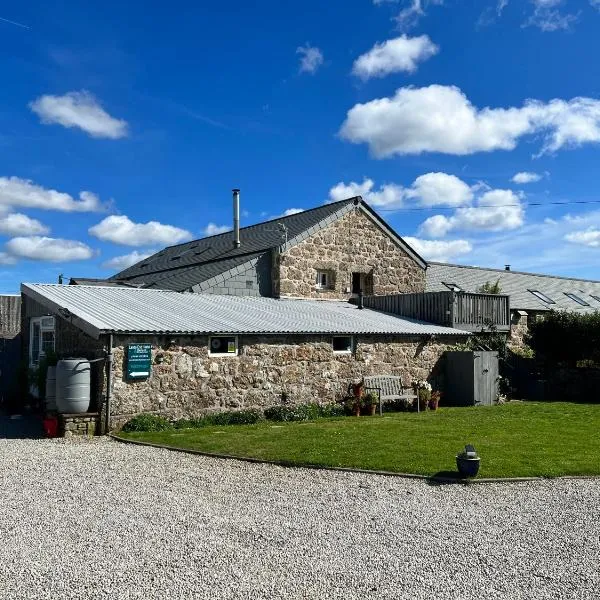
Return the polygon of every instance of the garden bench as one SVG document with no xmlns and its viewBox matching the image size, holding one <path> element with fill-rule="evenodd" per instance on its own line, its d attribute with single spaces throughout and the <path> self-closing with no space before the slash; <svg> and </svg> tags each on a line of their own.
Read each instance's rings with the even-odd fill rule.
<svg viewBox="0 0 600 600">
<path fill-rule="evenodd" d="M 376 391 L 378 395 L 379 411 L 380 417 L 382 414 L 383 401 L 408 400 L 411 402 L 416 402 L 417 408 L 419 410 L 418 396 L 411 387 L 407 387 L 402 384 L 402 380 L 400 376 L 382 375 L 370 376 L 364 378 L 364 387 L 365 391 Z"/>
</svg>

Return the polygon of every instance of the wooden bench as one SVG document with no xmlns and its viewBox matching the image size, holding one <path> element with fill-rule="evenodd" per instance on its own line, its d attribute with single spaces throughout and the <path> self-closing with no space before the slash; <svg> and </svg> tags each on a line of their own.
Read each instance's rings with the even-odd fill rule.
<svg viewBox="0 0 600 600">
<path fill-rule="evenodd" d="M 379 376 L 369 376 L 364 378 L 364 387 L 365 391 L 376 391 L 378 395 L 379 413 L 381 417 L 383 402 L 387 401 L 406 400 L 410 400 L 411 404 L 415 401 L 417 408 L 417 412 L 419 409 L 418 396 L 411 387 L 403 386 L 401 377 L 397 376 L 377 375 Z"/>
</svg>

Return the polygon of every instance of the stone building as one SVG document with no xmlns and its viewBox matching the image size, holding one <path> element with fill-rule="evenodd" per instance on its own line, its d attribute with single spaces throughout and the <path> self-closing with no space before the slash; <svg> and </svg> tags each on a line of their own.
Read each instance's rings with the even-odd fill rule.
<svg viewBox="0 0 600 600">
<path fill-rule="evenodd" d="M 428 379 L 441 389 L 444 384 L 443 354 L 447 348 L 466 339 L 466 332 L 359 307 L 346 301 L 338 301 L 188 293 L 118 286 L 101 286 L 22 284 L 24 330 L 45 318 L 46 331 L 52 331 L 52 346 L 60 357 L 74 356 L 92 359 L 91 411 L 102 413 L 102 422 L 115 428 L 136 413 L 150 411 L 174 417 L 194 417 L 209 411 L 237 408 L 264 407 L 281 403 L 332 402 L 342 397 L 353 380 L 370 374 L 400 375 L 407 385 L 415 378 Z M 132 372 L 132 349 L 148 351 L 148 362 L 142 373 Z M 25 354 L 31 357 L 36 350 L 25 335 Z"/>
</svg>

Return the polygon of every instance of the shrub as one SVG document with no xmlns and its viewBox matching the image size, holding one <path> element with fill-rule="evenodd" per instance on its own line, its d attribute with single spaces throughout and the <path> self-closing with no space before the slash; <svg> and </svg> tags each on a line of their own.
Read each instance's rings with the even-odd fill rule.
<svg viewBox="0 0 600 600">
<path fill-rule="evenodd" d="M 173 429 L 173 425 L 169 420 L 162 416 L 158 415 L 144 413 L 135 416 L 124 424 L 122 428 L 122 432 L 129 432 L 142 431 L 146 432 L 159 431 L 163 431 Z"/>
<path fill-rule="evenodd" d="M 319 418 L 324 418 L 340 416 L 344 415 L 344 408 L 342 405 L 334 404 L 321 405 L 314 403 L 292 406 L 279 405 L 265 409 L 264 414 L 268 420 L 280 422 L 301 421 L 315 420 Z"/>
</svg>

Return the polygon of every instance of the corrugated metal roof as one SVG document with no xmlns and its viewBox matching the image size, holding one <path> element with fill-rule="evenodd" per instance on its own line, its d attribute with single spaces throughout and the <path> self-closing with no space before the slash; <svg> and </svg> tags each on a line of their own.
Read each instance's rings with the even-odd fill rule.
<svg viewBox="0 0 600 600">
<path fill-rule="evenodd" d="M 579 312 L 592 312 L 600 309 L 600 302 L 591 296 L 600 297 L 600 281 L 587 280 L 521 272 L 430 262 L 426 274 L 426 291 L 445 291 L 449 289 L 444 284 L 454 284 L 468 292 L 476 292 L 479 287 L 487 282 L 494 283 L 498 280 L 502 293 L 510 295 L 510 308 L 517 310 L 543 311 L 552 309 Z M 554 304 L 545 303 L 528 290 L 536 290 L 553 300 Z M 566 293 L 575 294 L 590 305 L 583 306 L 567 296 Z"/>
<path fill-rule="evenodd" d="M 119 287 L 73 286 L 50 284 L 21 284 L 22 292 L 46 306 L 52 312 L 65 315 L 77 326 L 96 338 L 102 333 L 212 334 L 218 333 L 295 334 L 395 334 L 418 335 L 465 335 L 465 332 L 367 309 L 361 310 L 346 302 L 245 297 L 205 294 L 181 293 L 170 291 Z"/>
</svg>

